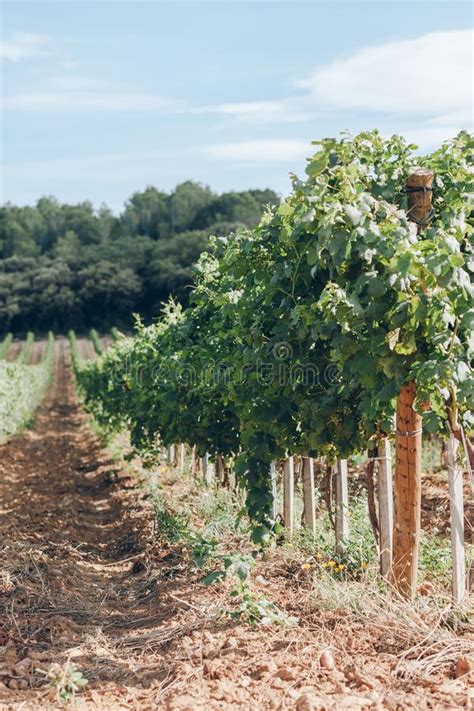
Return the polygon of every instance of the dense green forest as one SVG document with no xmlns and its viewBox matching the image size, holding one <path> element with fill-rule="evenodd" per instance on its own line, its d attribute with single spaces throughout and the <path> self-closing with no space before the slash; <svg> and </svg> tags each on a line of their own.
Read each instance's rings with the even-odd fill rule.
<svg viewBox="0 0 474 711">
<path fill-rule="evenodd" d="M 162 303 L 171 294 L 182 303 L 186 302 L 193 276 L 193 266 L 206 246 L 210 234 L 225 235 L 239 226 L 254 226 L 259 220 L 265 205 L 278 203 L 278 196 L 272 190 L 254 190 L 217 194 L 201 184 L 189 181 L 178 185 L 171 194 L 150 187 L 132 195 L 121 214 L 116 217 L 105 205 L 96 211 L 88 201 L 77 204 L 61 204 L 53 198 L 43 197 L 33 206 L 18 207 L 8 203 L 0 208 L 0 331 L 24 332 L 28 330 L 65 332 L 69 327 L 80 331 L 94 327 L 101 329 L 114 325 L 128 327 L 132 313 L 140 313 L 147 320 L 158 314 Z"/>
</svg>

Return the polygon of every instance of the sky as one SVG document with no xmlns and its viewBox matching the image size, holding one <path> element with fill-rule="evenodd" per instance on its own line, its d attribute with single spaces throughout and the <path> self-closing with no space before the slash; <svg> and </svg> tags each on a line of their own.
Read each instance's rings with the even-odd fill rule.
<svg viewBox="0 0 474 711">
<path fill-rule="evenodd" d="M 96 207 L 105 202 L 117 213 L 132 193 L 151 185 L 167 191 L 186 179 L 199 181 L 218 191 L 271 187 L 284 195 L 290 190 L 289 173 L 304 174 L 305 160 L 314 150 L 310 142 L 348 129 L 353 132 L 378 127 L 383 134 L 401 133 L 428 152 L 463 128 L 473 129 L 472 3 L 452 0 L 307 1 L 231 0 L 162 2 L 158 0 L 59 0 L 55 2 L 3 0 L 1 7 L 1 201 L 32 205 L 41 195 L 53 195 L 65 202 L 91 201 Z"/>
</svg>

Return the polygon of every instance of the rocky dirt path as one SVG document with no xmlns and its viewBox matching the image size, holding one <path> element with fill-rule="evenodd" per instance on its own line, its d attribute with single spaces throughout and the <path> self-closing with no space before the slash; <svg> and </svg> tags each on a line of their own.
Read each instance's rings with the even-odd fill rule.
<svg viewBox="0 0 474 711">
<path fill-rule="evenodd" d="M 75 707 L 83 709 L 127 709 L 179 711 L 227 711 L 354 709 L 441 709 L 470 707 L 466 678 L 454 679 L 455 647 L 437 667 L 428 658 L 430 673 L 420 681 L 400 673 L 400 658 L 421 633 L 400 622 L 404 617 L 395 610 L 392 617 L 370 618 L 370 624 L 335 603 L 334 610 L 321 609 L 312 583 L 302 581 L 299 573 L 277 558 L 261 565 L 258 585 L 290 615 L 297 615 L 303 622 L 297 629 L 251 627 L 226 622 L 221 613 L 229 604 L 228 590 L 203 586 L 200 574 L 192 573 L 179 545 L 160 544 L 153 528 L 153 514 L 145 489 L 135 472 L 117 465 L 94 434 L 76 399 L 66 342 L 56 344 L 55 380 L 32 428 L 0 448 L 0 711 L 65 708 L 46 674 L 57 668 L 62 689 L 72 663 L 89 683 L 77 696 Z M 336 662 L 325 669 L 321 664 L 321 654 L 329 648 Z M 423 658 L 419 648 L 414 655 Z"/>
<path fill-rule="evenodd" d="M 0 612 L 0 703 L 0 708 L 53 708 L 55 696 L 43 675 L 52 662 L 74 661 L 90 683 L 80 697 L 92 707 L 131 708 L 127 686 L 142 686 L 149 671 L 146 661 L 138 664 L 123 641 L 124 633 L 139 629 L 152 618 L 155 623 L 161 617 L 153 613 L 153 604 L 141 604 L 140 587 L 134 574 L 143 564 L 137 565 L 151 532 L 149 513 L 134 483 L 116 467 L 89 428 L 75 398 L 65 342 L 57 345 L 55 381 L 38 415 L 35 428 L 13 439 L 0 449 Z M 153 664 L 154 678 L 162 678 L 159 665 Z"/>
</svg>

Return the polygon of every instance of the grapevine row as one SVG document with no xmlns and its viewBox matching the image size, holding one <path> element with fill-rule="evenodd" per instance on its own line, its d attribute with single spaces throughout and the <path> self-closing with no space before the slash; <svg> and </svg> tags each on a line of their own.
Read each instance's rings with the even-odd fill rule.
<svg viewBox="0 0 474 711">
<path fill-rule="evenodd" d="M 465 131 L 424 159 L 414 154 L 416 148 L 397 135 L 385 140 L 375 131 L 316 142 L 317 150 L 308 162 L 305 181 L 293 176 L 293 192 L 282 204 L 271 207 L 255 230 L 241 230 L 227 239 L 214 238 L 212 249 L 200 259 L 190 308 L 183 310 L 171 301 L 158 322 L 148 327 L 137 321 L 135 338 L 121 337 L 95 362 L 77 370 L 87 406 L 103 424 L 113 429 L 129 428 L 135 449 L 152 462 L 161 447 L 180 441 L 196 447 L 199 454 L 229 459 L 247 492 L 247 508 L 257 541 L 267 540 L 274 526 L 270 464 L 291 454 L 343 458 L 375 447 L 381 438 L 393 436 L 397 394 L 409 382 L 416 383 L 415 408 L 420 412 L 425 430 L 443 435 L 458 431 L 472 432 L 474 421 L 468 402 L 473 390 L 472 361 L 474 350 L 473 327 L 473 138 Z M 418 164 L 434 172 L 433 209 L 421 234 L 407 212 L 406 177 Z"/>
<path fill-rule="evenodd" d="M 45 354 L 40 363 L 28 366 L 27 362 L 33 341 L 33 333 L 21 353 L 27 352 L 27 356 L 19 357 L 16 362 L 9 363 L 0 359 L 0 439 L 14 433 L 24 426 L 28 424 L 41 401 L 52 376 L 54 352 L 54 336 L 50 332 Z"/>
</svg>

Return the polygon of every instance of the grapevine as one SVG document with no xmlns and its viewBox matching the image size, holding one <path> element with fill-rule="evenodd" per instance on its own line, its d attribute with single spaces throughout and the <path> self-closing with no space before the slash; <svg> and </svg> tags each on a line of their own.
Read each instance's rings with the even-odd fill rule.
<svg viewBox="0 0 474 711">
<path fill-rule="evenodd" d="M 214 238 L 211 251 L 203 255 L 197 267 L 197 283 L 189 308 L 184 311 L 170 302 L 161 321 L 147 328 L 138 322 L 135 338 L 121 338 L 97 362 L 80 369 L 79 379 L 89 409 L 112 428 L 129 427 L 136 450 L 153 459 L 159 446 L 179 441 L 198 446 L 198 450 L 235 458 L 235 471 L 247 488 L 247 509 L 255 524 L 255 536 L 263 541 L 272 529 L 269 466 L 273 459 L 296 453 L 343 458 L 366 449 L 379 433 L 392 434 L 397 393 L 411 379 L 417 384 L 417 405 L 427 431 L 447 434 L 448 428 L 462 425 L 468 433 L 474 424 L 468 400 L 474 386 L 472 374 L 473 341 L 472 274 L 474 269 L 472 137 L 465 131 L 428 157 L 414 156 L 415 147 L 397 135 L 385 140 L 375 131 L 314 142 L 318 150 L 308 162 L 305 181 L 293 176 L 293 192 L 284 202 L 269 209 L 256 229 L 239 231 L 225 239 Z M 404 187 L 408 175 L 417 165 L 435 171 L 433 214 L 421 235 L 409 218 Z"/>
</svg>

